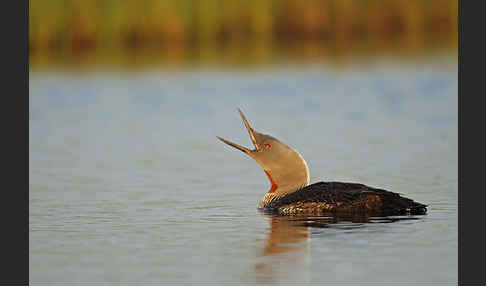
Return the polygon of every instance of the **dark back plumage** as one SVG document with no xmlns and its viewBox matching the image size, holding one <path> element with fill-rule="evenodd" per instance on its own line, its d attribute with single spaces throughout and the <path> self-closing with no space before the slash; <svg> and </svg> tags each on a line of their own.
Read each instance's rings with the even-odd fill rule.
<svg viewBox="0 0 486 286">
<path fill-rule="evenodd" d="M 265 205 L 264 210 L 270 212 L 276 212 L 282 214 L 313 213 L 314 214 L 347 212 L 345 213 L 364 213 L 380 215 L 425 214 L 427 210 L 426 205 L 418 203 L 410 199 L 401 196 L 397 193 L 371 187 L 362 184 L 337 182 L 318 182 L 291 193 L 279 198 L 274 199 Z"/>
</svg>

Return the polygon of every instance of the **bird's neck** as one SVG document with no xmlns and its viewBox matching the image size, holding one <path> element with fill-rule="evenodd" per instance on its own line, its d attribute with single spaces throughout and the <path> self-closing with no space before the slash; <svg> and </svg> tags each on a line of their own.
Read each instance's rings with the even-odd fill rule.
<svg viewBox="0 0 486 286">
<path fill-rule="evenodd" d="M 269 203 L 286 195 L 296 191 L 308 185 L 310 181 L 310 177 L 307 164 L 300 154 L 294 150 L 296 155 L 294 160 L 293 160 L 287 164 L 281 164 L 276 166 L 272 166 L 269 170 L 264 170 L 270 180 L 271 188 L 263 197 L 259 204 L 259 208 L 262 208 Z"/>
</svg>

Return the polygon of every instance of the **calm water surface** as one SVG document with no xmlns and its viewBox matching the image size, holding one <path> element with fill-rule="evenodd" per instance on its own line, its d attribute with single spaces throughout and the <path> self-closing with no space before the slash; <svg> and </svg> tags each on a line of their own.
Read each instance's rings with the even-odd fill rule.
<svg viewBox="0 0 486 286">
<path fill-rule="evenodd" d="M 31 72 L 30 80 L 29 115 L 30 186 L 29 213 L 30 281 L 32 285 L 296 285 L 354 285 L 457 285 L 457 87 L 457 68 L 390 64 L 339 71 L 320 67 L 243 70 L 158 70 L 130 73 L 93 73 Z M 430 206 L 426 216 L 349 218 L 337 217 L 311 218 L 299 217 L 283 218 L 267 216 L 255 210 L 257 203 L 270 186 L 265 174 L 252 159 L 218 141 L 215 136 L 219 135 L 246 146 L 251 144 L 236 109 L 238 105 L 257 131 L 270 134 L 298 150 L 307 161 L 313 182 L 331 180 L 358 182 L 398 192 Z"/>
</svg>

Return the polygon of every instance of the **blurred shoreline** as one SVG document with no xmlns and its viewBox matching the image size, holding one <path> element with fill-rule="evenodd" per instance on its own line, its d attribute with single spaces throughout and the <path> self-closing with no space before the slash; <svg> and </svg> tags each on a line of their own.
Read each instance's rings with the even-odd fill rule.
<svg viewBox="0 0 486 286">
<path fill-rule="evenodd" d="M 221 50 L 210 49 L 206 50 L 194 49 L 182 50 L 158 49 L 145 49 L 135 52 L 117 49 L 98 50 L 75 54 L 46 54 L 31 56 L 29 64 L 31 71 L 53 70 L 61 69 L 78 70 L 106 69 L 111 70 L 129 69 L 133 70 L 142 69 L 190 69 L 199 68 L 210 69 L 214 68 L 223 69 L 269 68 L 287 66 L 303 66 L 324 65 L 333 69 L 345 69 L 350 67 L 379 65 L 385 62 L 390 62 L 402 65 L 424 65 L 457 66 L 458 53 L 457 49 L 449 47 L 437 47 L 426 50 L 376 50 L 358 49 L 341 53 L 329 51 L 326 46 L 311 45 L 295 48 L 289 47 L 284 49 L 280 47 L 244 47 Z"/>
<path fill-rule="evenodd" d="M 337 65 L 350 62 L 356 58 L 371 59 L 389 55 L 396 58 L 425 60 L 436 54 L 457 54 L 457 0 L 392 0 L 384 1 L 362 0 L 299 1 L 293 0 L 230 1 L 214 0 L 197 1 L 193 0 L 140 1 L 128 0 L 122 2 L 111 0 L 47 0 L 30 2 L 30 16 L 29 43 L 31 68 L 113 66 L 133 67 L 159 65 L 183 67 L 189 65 L 204 66 L 213 64 L 239 66 L 267 65 L 284 60 L 310 61 L 319 60 L 330 61 Z"/>
</svg>

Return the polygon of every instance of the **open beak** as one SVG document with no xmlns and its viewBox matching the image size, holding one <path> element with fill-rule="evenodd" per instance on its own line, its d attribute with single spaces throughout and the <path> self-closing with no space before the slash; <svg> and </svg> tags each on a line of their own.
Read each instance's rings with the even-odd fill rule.
<svg viewBox="0 0 486 286">
<path fill-rule="evenodd" d="M 218 135 L 217 137 L 218 139 L 227 144 L 247 154 L 249 154 L 252 152 L 259 150 L 259 147 L 256 141 L 255 134 L 254 130 L 253 130 L 243 114 L 239 108 L 236 110 L 238 110 L 248 132 L 251 140 L 254 146 L 255 146 L 255 150 L 251 150 L 247 148 L 220 137 Z"/>
</svg>

